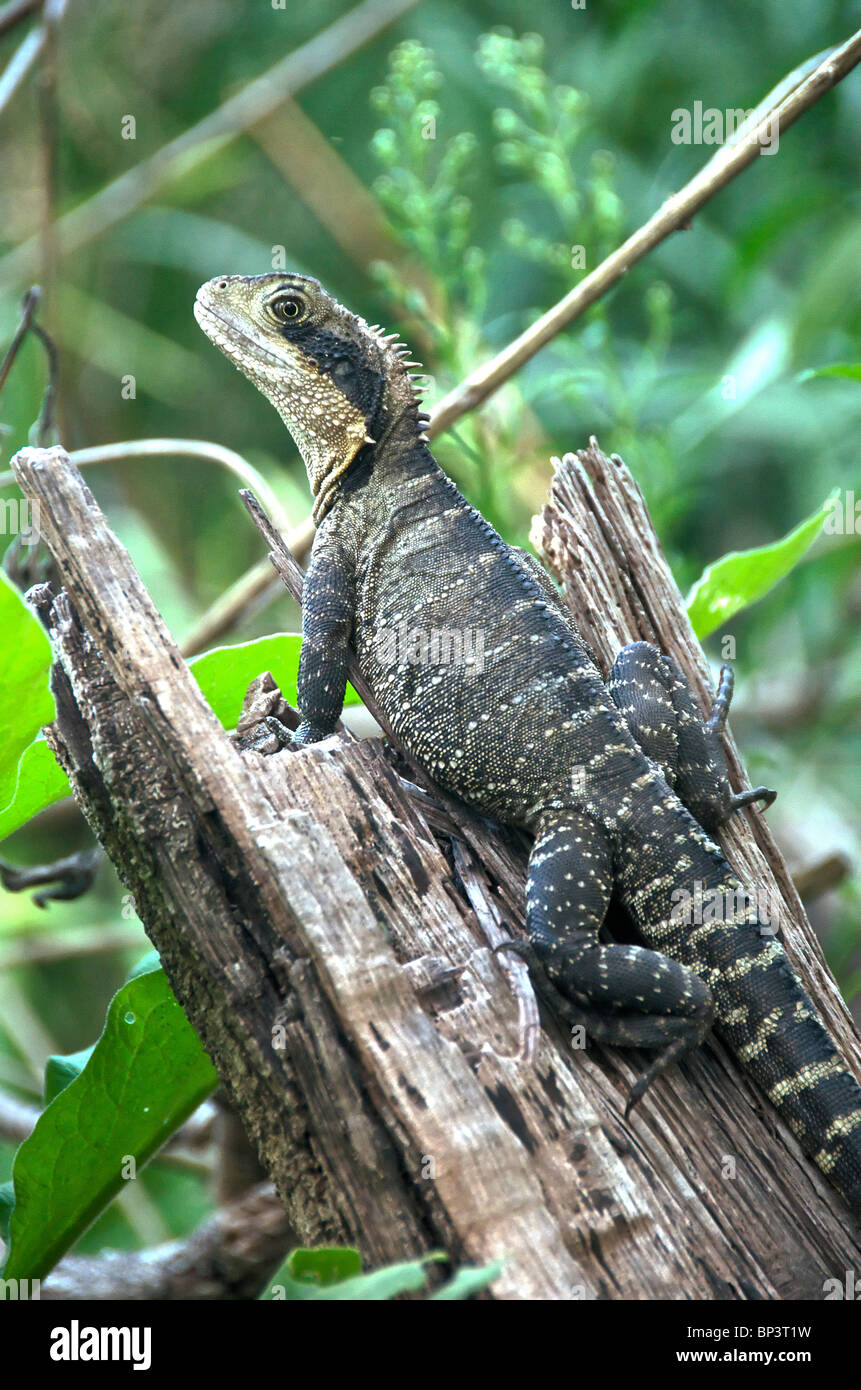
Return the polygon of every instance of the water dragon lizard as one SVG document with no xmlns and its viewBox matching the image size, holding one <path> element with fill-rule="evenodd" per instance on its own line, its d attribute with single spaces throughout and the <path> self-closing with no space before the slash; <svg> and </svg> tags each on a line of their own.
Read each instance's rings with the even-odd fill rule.
<svg viewBox="0 0 861 1390">
<path fill-rule="evenodd" d="M 406 346 L 343 308 L 313 278 L 279 273 L 213 278 L 196 294 L 195 315 L 203 331 L 276 407 L 304 458 L 318 527 L 305 583 L 296 746 L 329 737 L 342 711 L 349 645 L 384 714 L 408 751 L 441 786 L 496 821 L 524 827 L 534 835 L 527 880 L 527 941 L 519 945 L 568 1018 L 605 1043 L 658 1049 L 657 1057 L 630 1091 L 628 1110 L 662 1070 L 703 1041 L 713 1023 L 810 1155 L 857 1214 L 861 1214 L 861 1092 L 775 939 L 712 837 L 738 807 L 774 796 L 764 788 L 732 793 L 720 741 L 732 688 L 725 670 L 710 719 L 703 721 L 679 667 L 655 648 L 639 641 L 622 649 L 606 682 L 548 574 L 533 556 L 506 543 L 459 491 L 431 454 Z M 408 631 L 479 631 L 482 659 L 443 666 L 413 660 L 396 639 Z M 627 909 L 645 945 L 605 942 L 599 934 L 613 892 Z M 726 909 L 693 924 L 678 912 L 679 889 L 696 885 Z"/>
</svg>

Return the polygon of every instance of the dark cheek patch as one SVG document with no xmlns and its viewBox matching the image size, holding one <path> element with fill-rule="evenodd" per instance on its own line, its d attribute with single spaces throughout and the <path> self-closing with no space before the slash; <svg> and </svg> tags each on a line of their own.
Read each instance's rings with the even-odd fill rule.
<svg viewBox="0 0 861 1390">
<path fill-rule="evenodd" d="M 354 407 L 362 413 L 367 421 L 373 419 L 380 402 L 384 384 L 383 377 L 366 363 L 359 346 L 318 328 L 311 327 L 300 334 L 284 329 L 284 336 L 298 344 L 313 361 L 320 372 L 326 374 Z"/>
</svg>

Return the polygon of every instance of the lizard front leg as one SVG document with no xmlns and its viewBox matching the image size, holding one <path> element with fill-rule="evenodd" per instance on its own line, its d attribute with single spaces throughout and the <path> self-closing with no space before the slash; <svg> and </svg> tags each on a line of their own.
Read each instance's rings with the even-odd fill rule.
<svg viewBox="0 0 861 1390">
<path fill-rule="evenodd" d="M 302 722 L 290 739 L 291 746 L 304 746 L 320 741 L 333 733 L 343 708 L 346 687 L 349 646 L 353 628 L 355 584 L 355 564 L 353 555 L 324 526 L 317 534 L 303 588 L 302 605 L 303 634 L 298 677 L 298 707 Z"/>
</svg>

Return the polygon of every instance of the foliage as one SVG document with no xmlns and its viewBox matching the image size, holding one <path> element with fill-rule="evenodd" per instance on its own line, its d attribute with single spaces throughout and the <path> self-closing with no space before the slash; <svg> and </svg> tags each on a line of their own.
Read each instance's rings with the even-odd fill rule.
<svg viewBox="0 0 861 1390">
<path fill-rule="evenodd" d="M 438 1255 L 387 1267 L 368 1274 L 361 1274 L 361 1260 L 358 1251 L 336 1248 L 293 1251 L 260 1297 L 268 1301 L 387 1301 L 403 1293 L 414 1292 L 426 1287 L 428 1263 L 445 1257 Z M 501 1264 L 497 1262 L 483 1268 L 463 1268 L 447 1283 L 430 1295 L 428 1301 L 450 1301 L 463 1299 L 486 1288 L 500 1272 Z"/>
<path fill-rule="evenodd" d="M 111 1001 L 103 1034 L 93 1049 L 71 1062 L 52 1058 L 46 1073 L 46 1107 L 29 1138 L 18 1148 L 13 1169 L 14 1203 L 9 1224 L 9 1249 L 3 1272 L 5 1278 L 42 1279 L 123 1186 L 217 1085 L 217 1075 L 159 968 L 131 979 Z"/>
</svg>

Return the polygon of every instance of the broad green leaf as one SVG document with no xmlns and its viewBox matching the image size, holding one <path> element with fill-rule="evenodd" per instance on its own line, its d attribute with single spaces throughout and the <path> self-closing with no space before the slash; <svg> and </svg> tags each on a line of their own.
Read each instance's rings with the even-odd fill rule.
<svg viewBox="0 0 861 1390">
<path fill-rule="evenodd" d="M 67 778 L 44 739 L 37 739 L 23 751 L 17 769 L 17 780 L 11 801 L 0 812 L 0 840 L 11 834 L 48 806 L 71 794 L 71 789 Z"/>
<path fill-rule="evenodd" d="M 293 1251 L 289 1258 L 290 1269 L 293 1277 L 299 1282 L 321 1288 L 331 1286 L 361 1274 L 361 1257 L 358 1251 L 349 1247 L 321 1247 L 312 1249 L 302 1248 Z"/>
<path fill-rule="evenodd" d="M 295 706 L 297 702 L 297 685 L 301 637 L 297 634 L 274 634 L 240 644 L 216 648 L 192 659 L 189 666 L 209 704 L 225 728 L 235 728 L 246 691 L 252 680 L 263 672 L 269 670 L 288 703 Z M 358 694 L 348 685 L 344 704 L 360 704 Z"/>
<path fill-rule="evenodd" d="M 46 1106 L 80 1075 L 92 1054 L 95 1044 L 72 1054 L 49 1056 L 45 1066 L 44 1105 Z"/>
<path fill-rule="evenodd" d="M 140 1168 L 215 1087 L 218 1076 L 175 998 L 161 969 L 136 977 L 121 988 L 109 1004 L 105 1028 L 83 1070 L 48 1105 L 14 1158 L 15 1205 L 11 1220 L 9 1252 L 3 1274 L 6 1278 L 43 1278 L 123 1186 L 123 1166 L 131 1155 Z"/>
<path fill-rule="evenodd" d="M 798 380 L 804 382 L 814 379 L 825 378 L 846 378 L 861 381 L 861 363 L 836 363 L 816 369 L 806 370 L 800 374 Z"/>
<path fill-rule="evenodd" d="M 691 589 L 686 601 L 687 611 L 696 635 L 702 640 L 733 615 L 762 597 L 790 572 L 817 538 L 837 496 L 835 491 L 816 512 L 780 540 L 768 545 L 741 552 L 731 552 L 707 567 Z"/>
<path fill-rule="evenodd" d="M 17 591 L 4 574 L 0 571 L 0 630 L 2 645 L 0 666 L 0 807 L 7 807 L 15 792 L 19 760 L 42 726 L 54 719 L 54 701 L 49 688 L 49 674 L 52 660 L 50 644 L 42 628 Z"/>
</svg>

